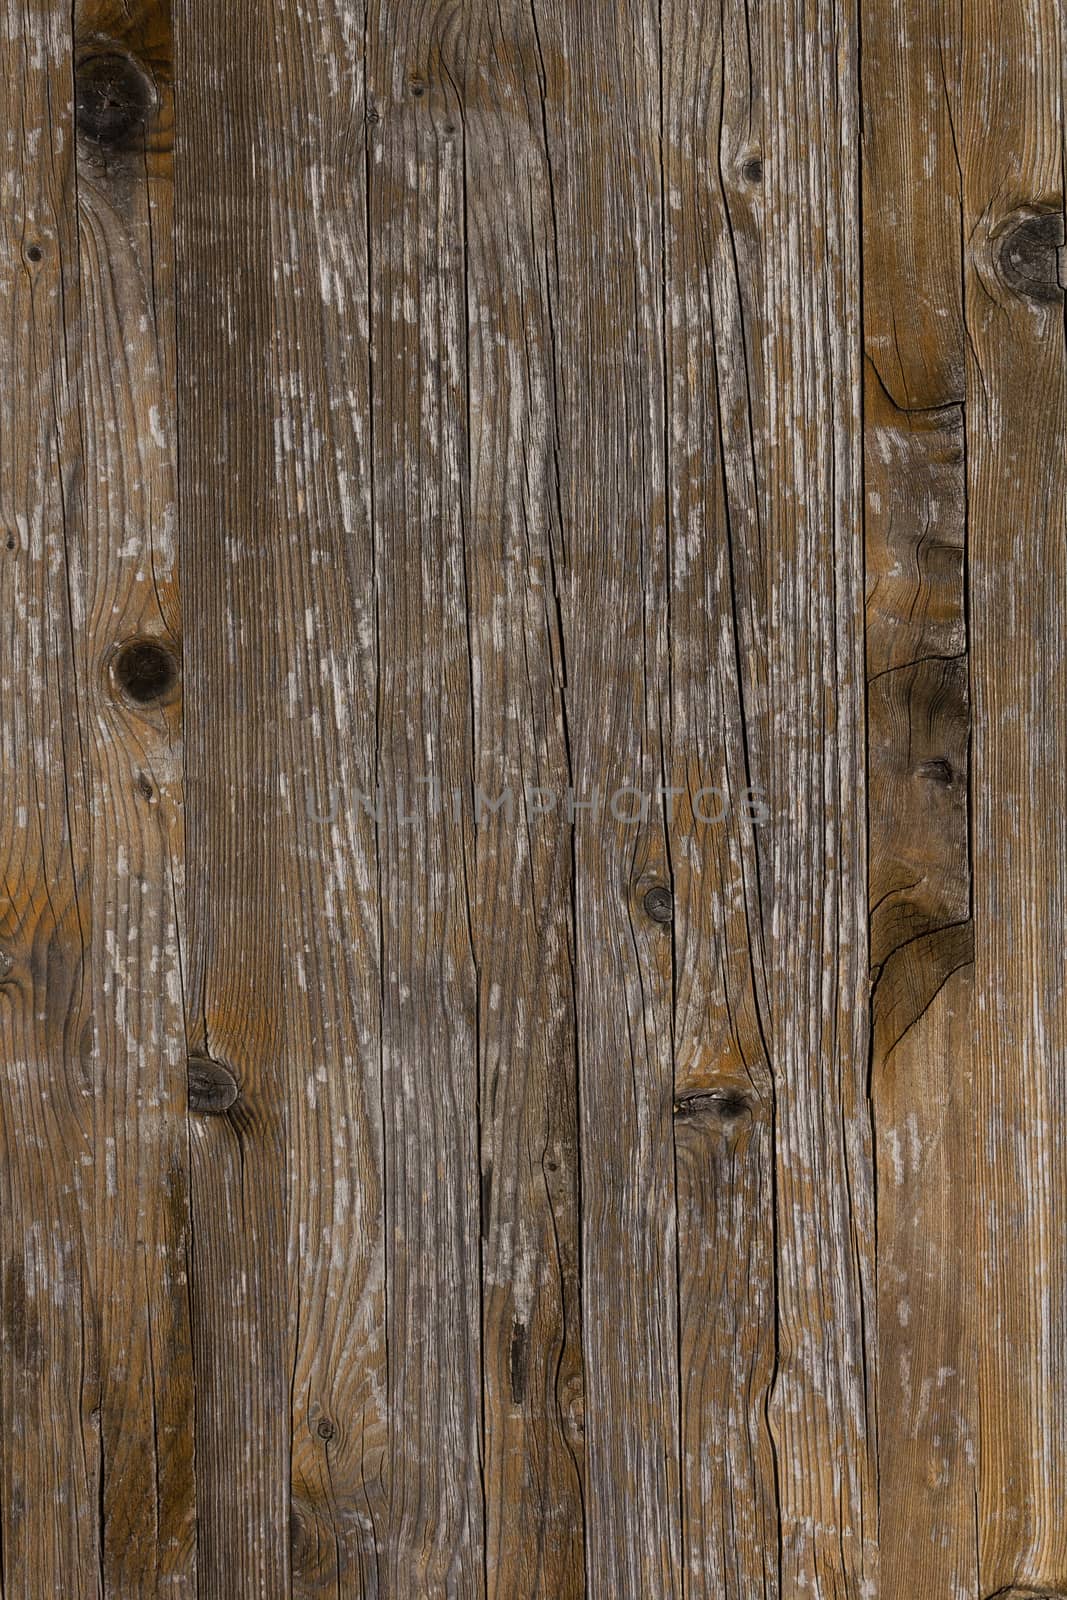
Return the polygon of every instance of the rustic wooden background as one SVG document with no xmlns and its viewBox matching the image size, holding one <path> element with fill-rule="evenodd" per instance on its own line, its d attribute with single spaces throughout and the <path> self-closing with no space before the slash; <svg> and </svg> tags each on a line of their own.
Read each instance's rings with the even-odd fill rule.
<svg viewBox="0 0 1067 1600">
<path fill-rule="evenodd" d="M 1067 966 L 1066 350 L 1062 288 L 1065 12 L 1050 0 L 176 0 L 0 0 L 0 1095 L 0 1593 L 3 1599 L 326 1596 L 389 1600 L 969 1600 L 1067 1591 Z M 699 821 L 703 785 L 728 791 L 722 822 Z M 584 800 L 634 788 L 619 817 Z M 511 787 L 518 809 L 475 807 Z"/>
</svg>

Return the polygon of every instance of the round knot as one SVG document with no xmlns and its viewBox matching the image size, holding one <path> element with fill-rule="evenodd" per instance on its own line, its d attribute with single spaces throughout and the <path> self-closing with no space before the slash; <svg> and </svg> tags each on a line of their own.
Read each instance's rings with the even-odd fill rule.
<svg viewBox="0 0 1067 1600">
<path fill-rule="evenodd" d="M 137 705 L 145 705 L 166 701 L 172 696 L 178 681 L 179 671 L 177 658 L 170 646 L 161 639 L 152 637 L 138 637 L 126 641 L 117 648 L 110 662 L 111 675 L 118 690 L 126 700 Z"/>
<path fill-rule="evenodd" d="M 84 53 L 77 61 L 75 71 L 75 117 L 78 133 L 87 141 L 110 150 L 121 150 L 139 141 L 155 103 L 155 93 L 150 79 L 128 55 L 114 48 L 100 48 Z"/>
<path fill-rule="evenodd" d="M 208 1115 L 219 1115 L 228 1111 L 238 1099 L 239 1087 L 236 1078 L 229 1068 L 214 1059 L 204 1056 L 194 1056 L 189 1058 L 187 1065 L 188 1093 L 188 1104 L 190 1111 Z"/>
<path fill-rule="evenodd" d="M 1013 290 L 1032 301 L 1051 304 L 1061 301 L 1063 292 L 1058 273 L 1058 252 L 1064 241 L 1063 217 L 1059 211 L 1023 212 L 1008 225 L 999 242 L 998 263 L 1001 276 Z"/>
<path fill-rule="evenodd" d="M 645 911 L 652 920 L 662 924 L 668 924 L 673 918 L 673 895 L 667 887 L 660 885 L 651 887 L 644 896 L 643 903 Z"/>
</svg>

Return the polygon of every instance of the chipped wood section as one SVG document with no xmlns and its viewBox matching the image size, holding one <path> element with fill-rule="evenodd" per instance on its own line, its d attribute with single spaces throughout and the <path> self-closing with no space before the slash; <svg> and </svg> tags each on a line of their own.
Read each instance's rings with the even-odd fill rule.
<svg viewBox="0 0 1067 1600">
<path fill-rule="evenodd" d="M 988 0 L 471 1 L 237 1 L 79 0 L 72 10 L 0 0 L 0 603 L 0 1199 L 0 1600 L 171 1595 L 447 1600 L 1061 1600 L 1067 1586 L 1062 1127 L 1065 617 L 1062 19 L 1053 0 L 1006 10 Z"/>
</svg>

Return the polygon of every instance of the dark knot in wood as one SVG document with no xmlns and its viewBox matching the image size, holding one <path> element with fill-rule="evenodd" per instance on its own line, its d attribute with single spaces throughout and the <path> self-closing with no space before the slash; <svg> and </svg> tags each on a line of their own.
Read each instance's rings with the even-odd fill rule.
<svg viewBox="0 0 1067 1600">
<path fill-rule="evenodd" d="M 1064 241 L 1064 227 L 1062 214 L 1056 210 L 1039 213 L 1026 213 L 1014 220 L 1001 237 L 998 258 L 1001 275 L 1007 284 L 1019 294 L 1033 301 L 1044 303 L 1055 303 L 1061 300 L 1063 292 L 1058 273 L 1058 252 Z"/>
<path fill-rule="evenodd" d="M 77 131 L 84 139 L 109 151 L 121 151 L 143 140 L 145 126 L 155 106 L 155 93 L 150 77 L 127 55 L 113 47 L 90 49 L 79 56 L 75 69 L 75 114 Z"/>
<path fill-rule="evenodd" d="M 954 778 L 954 772 L 951 764 L 946 758 L 937 758 L 921 763 L 918 769 L 919 775 L 934 783 L 948 787 L 952 785 Z"/>
<path fill-rule="evenodd" d="M 725 1089 L 687 1095 L 677 1100 L 674 1105 L 675 1116 L 682 1120 L 704 1115 L 711 1115 L 723 1121 L 731 1121 L 747 1113 L 750 1109 L 748 1097 L 738 1090 Z"/>
<path fill-rule="evenodd" d="M 319 1420 L 316 1430 L 318 1437 L 326 1443 L 335 1437 L 336 1431 L 335 1424 L 329 1419 L 324 1417 Z"/>
<path fill-rule="evenodd" d="M 528 1330 L 522 1321 L 514 1321 L 509 1356 L 509 1365 L 512 1402 L 517 1405 L 522 1404 L 525 1399 L 527 1380 L 528 1342 Z"/>
<path fill-rule="evenodd" d="M 664 886 L 658 885 L 649 889 L 644 896 L 643 903 L 645 911 L 652 920 L 662 924 L 668 924 L 673 918 L 673 896 L 670 890 Z"/>
<path fill-rule="evenodd" d="M 239 1088 L 236 1077 L 225 1065 L 204 1055 L 189 1057 L 187 1065 L 188 1081 L 188 1103 L 190 1111 L 208 1115 L 219 1115 L 229 1111 L 238 1098 Z"/>
<path fill-rule="evenodd" d="M 758 157 L 750 157 L 743 162 L 742 169 L 742 175 L 748 182 L 757 183 L 761 181 L 763 176 L 763 161 Z"/>
<path fill-rule="evenodd" d="M 179 671 L 177 657 L 168 644 L 157 638 L 140 637 L 129 640 L 119 646 L 112 657 L 111 672 L 115 685 L 124 698 L 138 705 L 146 705 L 167 700 L 172 696 L 178 682 Z"/>
</svg>

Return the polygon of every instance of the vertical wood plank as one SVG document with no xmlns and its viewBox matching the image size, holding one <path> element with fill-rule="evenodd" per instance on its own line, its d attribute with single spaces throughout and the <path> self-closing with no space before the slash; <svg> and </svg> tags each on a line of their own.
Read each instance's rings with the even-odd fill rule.
<svg viewBox="0 0 1067 1600">
<path fill-rule="evenodd" d="M 203 1279 L 198 1371 L 206 1398 L 199 1457 L 205 1497 L 205 1588 L 211 1594 L 247 1581 L 264 1593 L 376 1595 L 388 1589 L 387 1387 L 379 900 L 388 892 L 376 861 L 379 685 L 369 341 L 368 166 L 363 20 L 342 4 L 299 15 L 281 7 L 252 19 L 216 18 L 206 55 L 202 18 L 187 11 L 183 58 L 191 83 L 182 156 L 183 304 L 214 355 L 210 388 L 185 366 L 183 508 L 192 531 L 184 594 L 203 669 L 189 689 L 190 909 L 198 1048 L 236 1074 L 241 1095 L 224 1117 L 196 1117 L 198 1284 Z M 227 62 L 221 98 L 199 65 Z M 263 1428 L 247 1452 L 249 1400 Z M 220 236 L 231 243 L 221 270 L 211 258 Z"/>
<path fill-rule="evenodd" d="M 275 489 L 271 520 L 279 608 L 292 620 L 284 640 L 281 719 L 274 733 L 282 821 L 280 898 L 285 1052 L 288 1061 L 289 1277 L 294 1326 L 290 1527 L 293 1595 L 374 1596 L 387 1591 L 387 1351 L 381 1029 L 380 902 L 388 891 L 376 860 L 379 657 L 387 646 L 377 633 L 376 536 L 372 525 L 373 443 L 367 218 L 370 151 L 362 13 L 342 3 L 320 5 L 303 18 L 280 6 L 276 19 L 276 75 L 269 136 L 287 155 L 274 180 L 271 359 Z"/>
<path fill-rule="evenodd" d="M 383 1111 L 385 1156 L 390 1518 L 385 1572 L 388 1593 L 482 1595 L 486 1590 L 482 1429 L 479 1119 L 479 999 L 471 904 L 474 891 L 472 673 L 467 558 L 471 537 L 469 480 L 470 400 L 467 311 L 468 219 L 461 111 L 467 45 L 459 14 L 444 4 L 419 8 L 378 0 L 367 15 L 368 103 L 375 117 L 369 174 L 375 591 L 381 651 L 377 767 L 384 807 L 378 833 Z"/>
<path fill-rule="evenodd" d="M 768 765 L 771 825 L 768 950 L 769 1028 L 775 1087 L 778 1360 L 769 1411 L 777 1458 L 780 1513 L 779 1584 L 783 1594 L 805 1589 L 829 1600 L 877 1593 L 874 1385 L 874 1228 L 870 1107 L 867 1099 L 868 1007 L 858 236 L 857 17 L 851 4 L 811 0 L 760 6 L 765 166 L 763 366 L 767 412 L 757 451 L 766 521 Z"/>
<path fill-rule="evenodd" d="M 76 536 L 71 540 L 71 609 L 76 651 L 80 753 L 85 772 L 91 950 L 87 985 L 93 1020 L 89 1057 L 94 1100 L 94 1279 L 100 1337 L 101 1579 L 106 1595 L 139 1591 L 193 1594 L 196 1578 L 192 1365 L 187 1255 L 189 1243 L 186 1059 L 177 898 L 184 870 L 181 824 L 181 631 L 177 604 L 173 402 L 158 351 L 173 340 L 169 12 L 156 3 L 120 7 L 84 0 L 74 12 L 81 337 L 80 389 L 84 478 Z"/>
<path fill-rule="evenodd" d="M 865 351 L 890 399 L 903 411 L 916 411 L 958 402 L 964 393 L 964 351 L 960 222 L 961 196 L 953 102 L 958 94 L 962 12 L 952 0 L 865 0 L 860 9 L 862 49 L 863 278 Z"/>
<path fill-rule="evenodd" d="M 0 361 L 11 378 L 0 386 L 0 755 L 4 783 L 0 820 L 0 1343 L 0 1546 L 5 1600 L 55 1592 L 86 1600 L 101 1594 L 97 1342 L 93 1317 L 91 1267 L 93 1120 L 86 949 L 89 934 L 84 827 L 85 778 L 79 748 L 68 562 L 78 491 L 77 351 L 74 344 L 78 290 L 70 7 L 7 3 L 0 10 L 0 86 L 4 159 L 0 165 Z"/>
<path fill-rule="evenodd" d="M 763 1596 L 778 1589 L 778 1531 L 773 1449 L 765 1415 L 775 1355 L 773 1086 L 767 1047 L 763 912 L 751 797 L 764 780 L 765 724 L 760 714 L 766 610 L 760 508 L 752 436 L 763 423 L 760 362 L 763 156 L 759 43 L 745 4 L 724 9 L 670 4 L 663 14 L 665 249 L 668 375 L 667 407 L 670 502 L 671 863 L 673 880 L 675 1112 L 680 1307 L 682 1539 L 687 1596 Z"/>
<path fill-rule="evenodd" d="M 866 388 L 871 951 L 873 1027 L 871 1081 L 877 1133 L 879 1279 L 879 1381 L 882 1584 L 886 1594 L 909 1596 L 918 1580 L 932 1590 L 972 1595 L 977 1581 L 974 1520 L 977 1376 L 969 1308 L 974 1296 L 975 1161 L 970 1035 L 973 1024 L 971 881 L 968 827 L 969 699 L 964 579 L 965 555 L 964 417 L 959 404 L 908 413 L 895 408 L 869 364 Z"/>
<path fill-rule="evenodd" d="M 1067 1277 L 1055 1244 L 1067 1227 L 1063 1158 L 1067 1093 L 1061 1064 L 1067 1014 L 1062 978 L 1067 826 L 1062 801 L 1064 734 L 1059 708 L 1067 691 L 1067 668 L 1061 643 L 1067 618 L 1066 468 L 1063 441 L 1067 412 L 1067 350 L 1056 252 L 1063 242 L 1063 45 L 1061 8 L 1040 0 L 1001 6 L 971 0 L 963 7 L 962 131 L 967 367 L 967 465 L 971 638 L 974 691 L 973 773 L 976 1026 L 973 1063 L 979 1126 L 978 1296 L 975 1311 L 979 1369 L 979 1488 L 977 1512 L 981 1589 L 1067 1587 L 1067 1528 L 1061 1511 L 1067 1494 Z"/>
<path fill-rule="evenodd" d="M 561 431 L 555 313 L 559 295 L 555 186 L 546 119 L 562 94 L 560 56 L 542 37 L 536 8 L 524 1 L 476 9 L 442 40 L 442 67 L 457 83 L 466 192 L 470 416 L 470 534 L 466 549 L 473 683 L 475 818 L 472 914 L 479 1008 L 487 1575 L 490 1596 L 577 1600 L 584 1596 L 583 1395 L 578 1257 L 577 1109 L 571 832 L 563 797 L 570 781 L 565 714 L 566 672 L 557 590 L 564 536 L 558 483 Z"/>
<path fill-rule="evenodd" d="M 649 891 L 670 891 L 666 811 L 657 791 L 667 774 L 668 660 L 661 36 L 658 8 L 641 3 L 621 8 L 597 3 L 579 10 L 567 4 L 537 6 L 545 59 L 560 60 L 559 89 L 546 103 L 558 238 L 557 334 L 563 548 L 557 575 L 567 677 L 565 698 L 573 797 L 576 1022 L 579 1066 L 582 1316 L 586 1387 L 586 1584 L 590 1599 L 633 1593 L 681 1595 L 677 1241 L 673 1128 L 672 949 L 669 927 L 645 907 Z"/>
<path fill-rule="evenodd" d="M 178 361 L 180 554 L 184 620 L 187 889 L 186 997 L 190 1048 L 233 1074 L 241 1096 L 229 1114 L 190 1116 L 193 1305 L 201 1594 L 210 1599 L 231 1594 L 237 1577 L 252 1595 L 288 1594 L 290 1587 L 291 1320 L 286 1265 L 289 1144 L 280 882 L 284 882 L 282 805 L 277 767 L 278 730 L 284 723 L 285 615 L 278 601 L 281 536 L 273 515 L 275 452 L 272 348 L 274 279 L 272 253 L 279 229 L 261 167 L 277 121 L 275 18 L 258 8 L 181 6 L 175 12 L 176 80 L 183 87 L 175 150 L 177 274 L 180 348 Z"/>
<path fill-rule="evenodd" d="M 956 9 L 928 0 L 863 7 L 863 175 L 864 401 L 872 1021 L 871 1092 L 875 1114 L 878 1236 L 880 1583 L 885 1596 L 909 1597 L 917 1591 L 976 1597 L 975 1498 L 977 1379 L 972 1328 L 975 1165 L 970 1033 L 973 1026 L 973 943 L 968 792 L 970 725 L 966 594 L 965 346 L 962 316 L 962 192 L 955 126 L 959 113 L 959 19 Z"/>
</svg>

